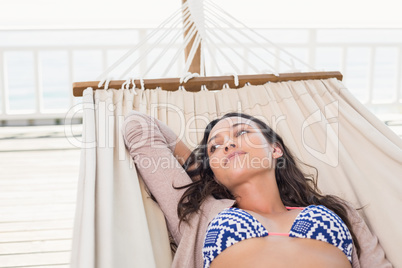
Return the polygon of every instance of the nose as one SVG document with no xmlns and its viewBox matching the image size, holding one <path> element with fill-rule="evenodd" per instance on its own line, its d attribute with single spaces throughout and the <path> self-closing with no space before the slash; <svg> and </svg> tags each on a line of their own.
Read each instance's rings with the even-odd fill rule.
<svg viewBox="0 0 402 268">
<path fill-rule="evenodd" d="M 226 152 L 230 152 L 228 151 L 232 148 L 236 148 L 236 144 L 234 143 L 232 139 L 228 139 L 224 145 L 224 151 Z"/>
<path fill-rule="evenodd" d="M 224 149 L 225 149 L 225 152 L 228 152 L 230 147 L 235 148 L 236 148 L 236 145 L 232 143 L 231 144 L 227 144 Z"/>
</svg>

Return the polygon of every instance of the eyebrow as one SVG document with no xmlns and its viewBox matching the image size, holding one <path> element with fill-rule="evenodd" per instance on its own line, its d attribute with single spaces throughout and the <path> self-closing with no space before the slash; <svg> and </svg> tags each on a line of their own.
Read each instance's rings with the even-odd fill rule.
<svg viewBox="0 0 402 268">
<path fill-rule="evenodd" d="M 252 127 L 251 125 L 246 123 L 240 122 L 241 123 L 236 123 L 231 126 L 230 128 L 232 129 L 237 126 L 240 125 L 248 125 Z M 218 136 L 216 135 L 212 137 L 211 137 L 207 143 L 208 144 Z"/>
</svg>

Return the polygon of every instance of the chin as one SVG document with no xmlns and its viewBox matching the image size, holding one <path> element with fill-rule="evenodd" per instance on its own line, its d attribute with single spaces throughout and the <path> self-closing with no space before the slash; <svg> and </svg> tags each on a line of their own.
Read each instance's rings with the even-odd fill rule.
<svg viewBox="0 0 402 268">
<path fill-rule="evenodd" d="M 252 177 L 262 172 L 262 171 L 258 169 L 248 168 L 238 168 L 234 169 L 227 170 L 227 171 L 224 176 L 225 176 L 227 182 L 232 185 L 241 183 L 249 181 L 250 177 Z"/>
</svg>

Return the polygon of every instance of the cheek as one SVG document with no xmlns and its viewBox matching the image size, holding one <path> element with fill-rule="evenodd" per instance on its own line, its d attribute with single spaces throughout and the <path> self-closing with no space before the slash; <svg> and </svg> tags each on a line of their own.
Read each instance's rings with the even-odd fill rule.
<svg viewBox="0 0 402 268">
<path fill-rule="evenodd" d="M 218 158 L 214 155 L 213 155 L 209 157 L 209 165 L 213 171 L 219 166 L 219 158 Z"/>
<path fill-rule="evenodd" d="M 241 143 L 242 148 L 249 150 L 251 153 L 260 154 L 258 155 L 263 154 L 267 156 L 272 156 L 272 150 L 273 150 L 269 143 L 267 142 L 264 136 L 260 135 L 249 135 L 249 136 L 242 140 Z"/>
<path fill-rule="evenodd" d="M 209 160 L 209 164 L 212 171 L 216 180 L 221 184 L 227 186 L 227 183 L 225 182 L 227 175 L 227 170 L 229 169 L 229 165 L 225 165 L 224 159 L 226 158 L 224 157 L 218 157 L 220 156 L 214 154 Z"/>
<path fill-rule="evenodd" d="M 253 148 L 257 148 L 266 147 L 267 143 L 265 139 L 261 134 L 257 133 L 249 133 L 251 134 L 241 136 L 241 137 L 238 141 L 238 145 L 242 147 Z"/>
<path fill-rule="evenodd" d="M 273 168 L 273 157 L 272 153 L 273 149 L 270 145 L 266 140 L 264 136 L 260 135 L 251 135 L 243 140 L 243 144 L 242 148 L 246 150 L 249 153 L 247 161 L 247 165 L 250 169 Z"/>
<path fill-rule="evenodd" d="M 221 173 L 223 169 L 227 168 L 225 165 L 224 159 L 226 158 L 222 157 L 218 157 L 220 156 L 214 154 L 214 155 L 209 158 L 209 164 L 215 176 L 217 176 L 217 174 Z"/>
</svg>

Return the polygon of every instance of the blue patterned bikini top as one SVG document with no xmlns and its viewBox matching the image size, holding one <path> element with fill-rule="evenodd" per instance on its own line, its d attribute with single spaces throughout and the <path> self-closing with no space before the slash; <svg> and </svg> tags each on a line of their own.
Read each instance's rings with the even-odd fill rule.
<svg viewBox="0 0 402 268">
<path fill-rule="evenodd" d="M 249 213 L 239 208 L 231 207 L 222 211 L 213 219 L 208 227 L 203 248 L 204 268 L 208 268 L 213 260 L 224 250 L 230 246 L 246 239 L 271 235 L 282 235 L 284 234 L 269 233 L 259 221 Z M 351 234 L 346 225 L 339 216 L 324 206 L 320 205 L 310 205 L 302 210 L 295 219 L 289 233 L 285 236 L 301 238 L 308 238 L 326 242 L 331 244 L 340 249 L 346 256 L 351 263 L 352 261 L 352 250 L 353 246 Z"/>
</svg>

